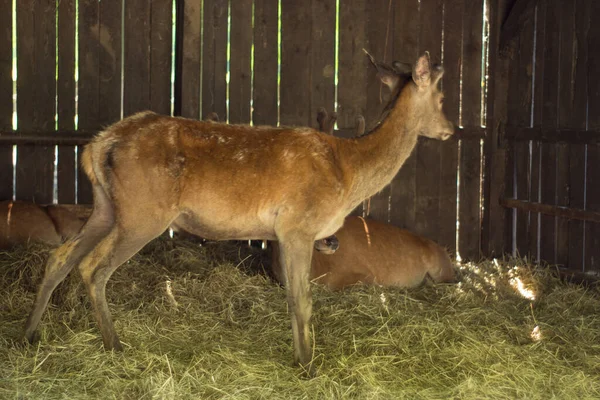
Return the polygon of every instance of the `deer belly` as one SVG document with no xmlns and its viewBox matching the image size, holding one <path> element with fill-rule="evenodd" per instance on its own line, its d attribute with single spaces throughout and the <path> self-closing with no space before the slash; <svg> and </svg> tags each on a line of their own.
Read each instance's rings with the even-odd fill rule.
<svg viewBox="0 0 600 400">
<path fill-rule="evenodd" d="M 174 226 L 187 232 L 201 237 L 206 239 L 217 240 L 246 240 L 253 239 L 274 240 L 275 236 L 272 226 L 266 224 L 258 218 L 249 218 L 243 215 L 227 215 L 225 218 L 215 214 L 210 215 L 210 211 L 199 215 L 195 213 L 182 213 L 173 223 Z"/>
</svg>

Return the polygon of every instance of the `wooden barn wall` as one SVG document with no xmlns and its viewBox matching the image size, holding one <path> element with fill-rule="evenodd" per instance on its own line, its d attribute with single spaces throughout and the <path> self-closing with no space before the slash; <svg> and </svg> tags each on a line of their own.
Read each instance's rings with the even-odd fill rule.
<svg viewBox="0 0 600 400">
<path fill-rule="evenodd" d="M 587 211 L 600 211 L 600 149 L 597 138 L 600 133 L 600 82 L 597 77 L 600 70 L 600 27 L 591 23 L 600 13 L 600 5 L 592 0 L 540 0 L 532 4 L 520 18 L 519 31 L 507 50 L 509 66 L 504 146 L 507 150 L 505 198 Z M 584 272 L 600 271 L 600 223 L 515 209 L 508 211 L 506 223 L 507 229 L 505 251 Z"/>
<path fill-rule="evenodd" d="M 3 133 L 13 129 L 13 82 L 12 78 L 13 24 L 16 35 L 16 123 L 18 133 L 47 132 L 49 137 L 65 132 L 95 132 L 125 116 L 140 110 L 150 109 L 164 113 L 170 113 L 171 81 L 172 1 L 118 0 L 105 1 L 89 0 L 18 0 L 13 7 L 12 0 L 1 0 L 0 8 L 3 21 L 0 38 L 0 125 Z M 0 199 L 10 199 L 14 194 L 17 199 L 45 203 L 56 201 L 63 203 L 90 203 L 92 199 L 89 182 L 77 165 L 81 148 L 74 145 L 55 146 L 49 139 L 44 145 L 24 144 L 16 145 L 16 167 L 13 171 L 13 145 L 6 142 L 0 143 Z"/>
<path fill-rule="evenodd" d="M 363 47 L 380 60 L 414 62 L 426 49 L 434 62 L 443 62 L 445 70 L 442 86 L 446 94 L 445 109 L 449 118 L 458 126 L 478 134 L 441 142 L 423 138 L 393 182 L 356 212 L 424 234 L 465 258 L 479 258 L 481 250 L 482 212 L 484 183 L 485 107 L 483 80 L 485 66 L 484 0 L 338 0 L 229 0 L 177 1 L 176 58 L 172 60 L 172 1 L 108 0 L 20 0 L 16 3 L 18 131 L 94 132 L 138 110 L 151 109 L 168 115 L 171 111 L 171 63 L 175 60 L 175 113 L 197 119 L 215 111 L 224 122 L 315 126 L 318 107 L 331 111 L 337 106 L 339 129 L 354 128 L 357 116 L 363 115 L 371 128 L 376 122 L 389 95 L 366 60 Z M 90 186 L 77 164 L 77 145 L 17 145 L 16 198 L 44 203 L 53 202 L 55 150 L 58 155 L 56 174 L 58 202 L 91 202 Z M 0 127 L 11 130 L 12 102 L 11 56 L 12 0 L 0 0 L 3 22 L 0 26 L 0 99 Z M 0 148 L 0 198 L 10 198 L 13 192 L 12 145 L 1 143 Z"/>
</svg>

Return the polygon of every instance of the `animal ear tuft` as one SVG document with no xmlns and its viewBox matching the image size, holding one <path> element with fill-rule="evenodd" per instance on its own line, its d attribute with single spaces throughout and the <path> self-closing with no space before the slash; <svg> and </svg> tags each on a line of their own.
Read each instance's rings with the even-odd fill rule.
<svg viewBox="0 0 600 400">
<path fill-rule="evenodd" d="M 412 72 L 413 79 L 419 88 L 424 88 L 428 87 L 431 83 L 431 75 L 432 69 L 431 65 L 429 52 L 426 52 L 418 59 L 413 67 L 413 74 Z"/>
</svg>

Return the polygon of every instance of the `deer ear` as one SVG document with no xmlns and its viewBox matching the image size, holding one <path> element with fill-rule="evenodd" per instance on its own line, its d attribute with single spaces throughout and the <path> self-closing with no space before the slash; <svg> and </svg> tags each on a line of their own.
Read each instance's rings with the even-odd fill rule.
<svg viewBox="0 0 600 400">
<path fill-rule="evenodd" d="M 377 62 L 367 51 L 363 49 L 370 61 L 377 71 L 377 75 L 383 84 L 384 83 L 393 93 L 398 85 L 400 80 L 398 75 L 394 68 L 382 63 Z"/>
<path fill-rule="evenodd" d="M 431 75 L 432 69 L 431 65 L 429 52 L 425 52 L 425 54 L 418 59 L 413 67 L 412 77 L 415 82 L 420 89 L 428 88 L 431 83 Z"/>
</svg>

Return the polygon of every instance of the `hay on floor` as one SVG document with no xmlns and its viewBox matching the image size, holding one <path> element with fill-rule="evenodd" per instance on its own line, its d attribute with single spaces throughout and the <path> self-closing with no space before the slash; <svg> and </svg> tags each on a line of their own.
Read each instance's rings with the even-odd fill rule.
<svg viewBox="0 0 600 400">
<path fill-rule="evenodd" d="M 125 350 L 121 353 L 104 352 L 79 273 L 72 273 L 56 291 L 40 325 L 41 341 L 26 347 L 20 338 L 49 249 L 33 245 L 0 254 L 0 398 L 28 399 L 100 398 L 104 399 L 271 398 L 444 399 L 448 398 L 497 399 L 600 398 L 600 295 L 596 287 L 575 285 L 558 279 L 552 268 L 536 269 L 518 260 L 461 265 L 459 285 L 427 285 L 411 290 L 359 286 L 337 293 L 314 285 L 314 307 L 313 324 L 318 377 L 306 380 L 292 364 L 291 331 L 284 290 L 261 272 L 266 257 L 237 243 L 204 245 L 158 239 L 118 270 L 107 285 L 107 298 Z"/>
</svg>

